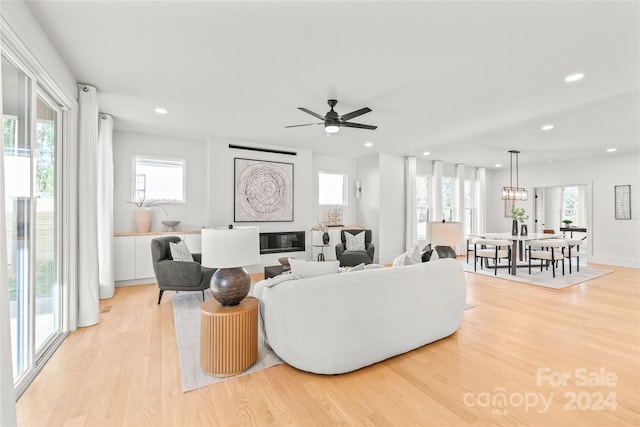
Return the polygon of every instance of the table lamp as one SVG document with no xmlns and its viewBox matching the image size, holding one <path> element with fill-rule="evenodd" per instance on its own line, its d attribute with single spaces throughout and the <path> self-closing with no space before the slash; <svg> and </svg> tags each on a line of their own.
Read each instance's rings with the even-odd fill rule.
<svg viewBox="0 0 640 427">
<path fill-rule="evenodd" d="M 224 306 L 231 306 L 238 305 L 246 296 L 250 290 L 251 280 L 249 273 L 245 270 L 244 266 L 260 263 L 259 242 L 259 234 L 258 227 L 235 227 L 231 225 L 227 228 L 211 228 L 202 230 L 202 265 L 211 268 L 217 268 L 211 280 L 210 288 L 214 298 Z"/>
<path fill-rule="evenodd" d="M 441 258 L 443 255 L 454 258 L 457 256 L 456 251 L 451 247 L 455 246 L 459 246 L 463 240 L 463 226 L 462 222 L 430 222 L 431 238 L 431 242 Z"/>
</svg>

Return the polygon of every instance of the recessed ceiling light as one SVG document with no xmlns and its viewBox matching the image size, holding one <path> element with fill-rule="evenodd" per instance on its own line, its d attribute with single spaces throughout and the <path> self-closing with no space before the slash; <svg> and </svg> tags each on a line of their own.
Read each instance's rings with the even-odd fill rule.
<svg viewBox="0 0 640 427">
<path fill-rule="evenodd" d="M 545 131 L 549 131 L 555 128 L 553 124 L 546 124 L 541 127 L 541 130 Z"/>
<path fill-rule="evenodd" d="M 501 164 L 495 164 L 495 167 L 498 168 L 502 166 Z"/>
<path fill-rule="evenodd" d="M 158 114 L 164 115 L 168 113 L 168 110 L 164 108 L 160 107 L 156 107 L 154 111 Z"/>
<path fill-rule="evenodd" d="M 431 153 L 427 151 L 426 151 L 422 153 L 424 156 L 429 156 Z"/>
<path fill-rule="evenodd" d="M 615 148 L 609 148 L 605 151 L 610 152 L 614 152 L 618 150 Z"/>
<path fill-rule="evenodd" d="M 565 77 L 565 82 L 571 83 L 572 82 L 576 82 L 582 80 L 585 76 L 585 74 L 583 73 L 574 73 L 576 74 L 572 74 Z"/>
<path fill-rule="evenodd" d="M 365 142 L 364 145 L 366 147 L 372 147 L 374 144 L 371 142 Z"/>
</svg>

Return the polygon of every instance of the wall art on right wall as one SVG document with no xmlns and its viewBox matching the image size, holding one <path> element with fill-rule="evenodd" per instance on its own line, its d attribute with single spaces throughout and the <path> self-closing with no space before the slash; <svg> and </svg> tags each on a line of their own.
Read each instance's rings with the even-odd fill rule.
<svg viewBox="0 0 640 427">
<path fill-rule="evenodd" d="M 614 187 L 615 207 L 615 220 L 631 220 L 631 185 L 619 185 Z"/>
</svg>

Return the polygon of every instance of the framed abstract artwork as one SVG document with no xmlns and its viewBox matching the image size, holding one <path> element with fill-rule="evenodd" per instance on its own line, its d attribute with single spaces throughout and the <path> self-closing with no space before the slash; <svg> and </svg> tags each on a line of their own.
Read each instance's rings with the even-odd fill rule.
<svg viewBox="0 0 640 427">
<path fill-rule="evenodd" d="M 615 209 L 615 220 L 631 220 L 631 185 L 619 185 L 614 187 Z"/>
<path fill-rule="evenodd" d="M 294 165 L 290 163 L 234 158 L 234 222 L 293 222 L 293 195 Z"/>
</svg>

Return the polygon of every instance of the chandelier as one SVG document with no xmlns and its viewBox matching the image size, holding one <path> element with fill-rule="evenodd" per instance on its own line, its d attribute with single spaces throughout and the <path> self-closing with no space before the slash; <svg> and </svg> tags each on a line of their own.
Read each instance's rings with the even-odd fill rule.
<svg viewBox="0 0 640 427">
<path fill-rule="evenodd" d="M 518 186 L 518 156 L 521 151 L 514 150 L 510 150 L 510 185 L 508 186 L 502 187 L 502 200 L 520 200 L 524 201 L 528 199 L 528 193 L 526 189 Z M 515 175 L 516 179 L 516 187 L 513 186 L 513 159 L 515 155 L 516 169 Z"/>
</svg>

